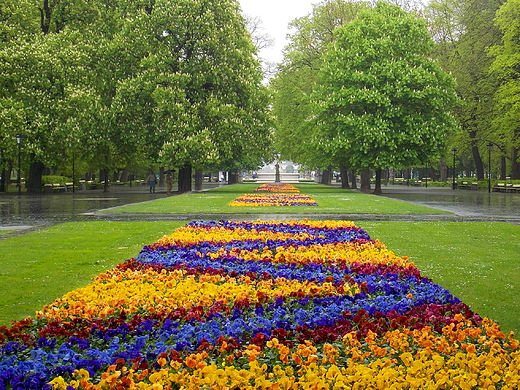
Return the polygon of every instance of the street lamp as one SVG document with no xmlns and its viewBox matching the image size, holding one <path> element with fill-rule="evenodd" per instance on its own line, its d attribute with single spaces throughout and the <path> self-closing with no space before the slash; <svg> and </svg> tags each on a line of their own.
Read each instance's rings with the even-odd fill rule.
<svg viewBox="0 0 520 390">
<path fill-rule="evenodd" d="M 492 192 L 491 191 L 491 153 L 493 145 L 490 141 L 488 144 L 487 142 L 488 156 L 488 193 Z"/>
<path fill-rule="evenodd" d="M 426 175 L 425 179 L 426 183 L 426 188 L 428 188 L 428 178 L 429 174 L 428 161 L 426 164 Z"/>
<path fill-rule="evenodd" d="M 454 191 L 456 187 L 455 174 L 455 161 L 456 151 L 458 151 L 454 148 L 452 149 L 453 159 L 453 179 L 452 188 Z"/>
<path fill-rule="evenodd" d="M 21 194 L 21 144 L 23 136 L 23 135 L 19 133 L 15 135 L 18 147 L 18 174 L 17 181 L 18 189 L 18 193 Z"/>
</svg>

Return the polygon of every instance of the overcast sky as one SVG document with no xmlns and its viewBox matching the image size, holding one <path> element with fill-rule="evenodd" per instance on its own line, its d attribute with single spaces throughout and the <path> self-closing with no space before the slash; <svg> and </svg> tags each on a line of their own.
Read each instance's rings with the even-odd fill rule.
<svg viewBox="0 0 520 390">
<path fill-rule="evenodd" d="M 269 34 L 275 40 L 273 49 L 265 49 L 260 52 L 260 56 L 268 61 L 281 62 L 282 58 L 282 50 L 286 43 L 285 36 L 289 33 L 288 24 L 295 19 L 309 14 L 312 10 L 312 5 L 321 2 L 319 0 L 239 0 L 243 12 L 248 15 L 253 17 L 257 16 L 261 19 L 264 32 Z"/>
<path fill-rule="evenodd" d="M 319 4 L 323 0 L 239 0 L 243 12 L 247 15 L 254 17 L 258 16 L 261 20 L 264 31 L 270 35 L 275 40 L 274 47 L 260 51 L 260 57 L 266 60 L 280 63 L 283 57 L 282 50 L 287 43 L 286 36 L 290 31 L 288 28 L 288 24 L 295 19 L 310 14 L 314 4 Z M 419 0 L 423 5 L 429 4 L 429 0 Z"/>
</svg>

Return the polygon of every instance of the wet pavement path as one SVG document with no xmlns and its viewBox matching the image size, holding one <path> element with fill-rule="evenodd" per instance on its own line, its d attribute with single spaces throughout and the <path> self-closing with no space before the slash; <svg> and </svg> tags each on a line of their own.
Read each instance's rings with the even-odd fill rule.
<svg viewBox="0 0 520 390">
<path fill-rule="evenodd" d="M 134 203 L 150 201 L 167 196 L 164 191 L 150 194 L 146 186 L 123 189 L 116 189 L 106 193 L 99 190 L 78 191 L 74 193 L 44 194 L 38 195 L 7 193 L 0 193 L 0 229 L 7 230 L 34 227 L 42 227 L 58 223 L 78 221 L 86 221 L 96 219 L 88 213 L 93 213 L 98 210 Z"/>
<path fill-rule="evenodd" d="M 202 220 L 237 219 L 241 220 L 262 219 L 290 219 L 294 218 L 323 219 L 431 221 L 484 221 L 520 224 L 520 194 L 490 193 L 486 191 L 454 190 L 443 188 L 424 188 L 401 186 L 387 186 L 382 188 L 384 196 L 451 212 L 451 214 L 407 215 L 383 214 L 315 214 L 303 215 L 257 214 L 253 215 L 247 214 L 198 215 L 172 214 L 161 215 L 101 213 L 97 211 L 127 204 L 150 201 L 167 196 L 163 188 L 159 188 L 156 194 L 150 194 L 145 186 L 136 187 L 116 187 L 105 193 L 100 190 L 79 191 L 74 193 L 32 195 L 12 193 L 0 193 L 0 230 L 17 230 L 18 234 L 58 223 L 75 221 L 108 220 L 130 221 L 135 220 Z M 0 238 L 6 238 L 12 235 L 2 234 Z"/>
<path fill-rule="evenodd" d="M 464 221 L 482 221 L 505 222 L 520 224 L 520 194 L 491 192 L 479 190 L 474 191 L 470 190 L 453 190 L 448 188 L 424 187 L 412 187 L 397 185 L 391 186 L 383 187 L 383 196 L 384 196 L 454 213 L 453 219 Z"/>
</svg>

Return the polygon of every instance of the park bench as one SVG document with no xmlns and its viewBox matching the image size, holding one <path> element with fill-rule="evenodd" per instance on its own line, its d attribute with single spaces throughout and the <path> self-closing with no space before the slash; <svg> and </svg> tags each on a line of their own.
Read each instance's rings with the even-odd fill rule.
<svg viewBox="0 0 520 390">
<path fill-rule="evenodd" d="M 472 184 L 471 182 L 471 190 L 478 190 L 478 184 L 477 182 L 473 182 Z"/>
<path fill-rule="evenodd" d="M 520 184 L 516 184 L 512 186 L 513 191 L 516 193 L 520 193 Z"/>
<path fill-rule="evenodd" d="M 66 192 L 66 188 L 65 186 L 58 183 L 53 183 L 52 186 L 53 192 L 57 193 L 62 192 Z"/>
<path fill-rule="evenodd" d="M 459 184 L 458 187 L 460 189 L 467 189 L 467 190 L 471 189 L 471 185 L 467 182 L 465 181 L 463 182 L 461 183 L 463 184 Z"/>
<path fill-rule="evenodd" d="M 493 187 L 493 192 L 505 192 L 505 183 L 496 183 L 498 184 Z"/>
</svg>

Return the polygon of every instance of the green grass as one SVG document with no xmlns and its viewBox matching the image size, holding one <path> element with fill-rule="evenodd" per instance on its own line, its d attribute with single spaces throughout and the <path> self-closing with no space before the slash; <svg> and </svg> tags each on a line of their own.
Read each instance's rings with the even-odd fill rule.
<svg viewBox="0 0 520 390">
<path fill-rule="evenodd" d="M 9 234 L 15 232 L 15 230 L 0 230 L 0 235 L 5 234 Z"/>
<path fill-rule="evenodd" d="M 518 255 L 520 251 L 520 226 L 501 223 L 390 222 L 371 221 L 355 223 L 367 230 L 372 237 L 379 239 L 400 256 L 409 256 L 423 274 L 448 289 L 479 314 L 497 320 L 504 331 L 520 332 L 520 314 L 518 310 L 520 270 Z M 66 223 L 21 236 L 0 240 L 0 292 L 0 325 L 8 325 L 10 321 L 25 318 L 67 292 L 88 284 L 92 277 L 137 254 L 144 245 L 152 243 L 164 235 L 169 233 L 186 222 L 96 222 Z"/>
<path fill-rule="evenodd" d="M 307 206 L 296 207 L 290 206 L 236 207 L 228 206 L 235 198 L 243 194 L 251 192 L 260 185 L 245 183 L 216 188 L 208 191 L 196 193 L 188 193 L 143 203 L 123 206 L 104 211 L 114 213 L 134 213 L 193 214 L 254 214 L 258 213 L 265 214 L 397 214 L 444 214 L 448 212 L 406 202 L 399 200 L 311 183 L 301 184 L 294 184 L 302 193 L 310 196 L 318 203 L 319 207 Z"/>
<path fill-rule="evenodd" d="M 381 240 L 390 249 L 400 256 L 409 256 L 423 274 L 449 290 L 483 317 L 488 317 L 498 321 L 503 331 L 514 330 L 517 335 L 520 331 L 520 311 L 517 306 L 520 301 L 520 240 L 520 226 L 503 223 L 416 222 L 370 222 L 356 223 L 367 230 L 372 237 Z"/>
<path fill-rule="evenodd" d="M 18 320 L 33 315 L 45 305 L 69 291 L 87 285 L 94 276 L 137 254 L 144 245 L 152 243 L 165 234 L 169 234 L 176 228 L 185 224 L 185 222 L 94 222 L 66 223 L 16 237 L 5 239 L 0 241 L 0 314 L 0 325 L 8 325 L 13 319 Z"/>
</svg>

